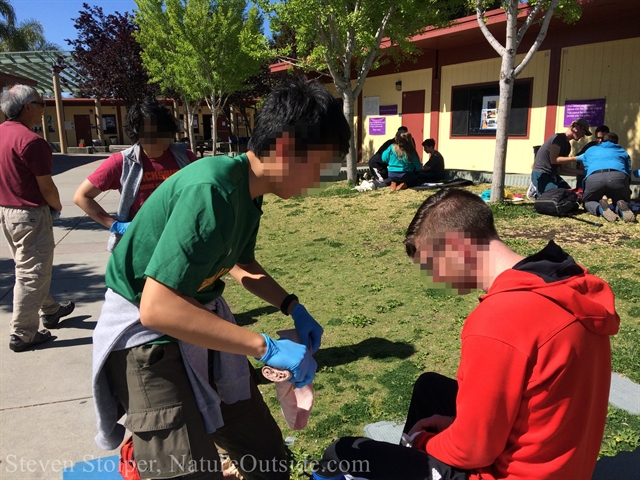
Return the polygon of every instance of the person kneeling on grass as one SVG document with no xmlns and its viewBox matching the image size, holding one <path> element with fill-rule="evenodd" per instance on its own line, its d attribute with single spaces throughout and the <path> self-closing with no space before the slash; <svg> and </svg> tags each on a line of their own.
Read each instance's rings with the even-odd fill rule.
<svg viewBox="0 0 640 480">
<path fill-rule="evenodd" d="M 438 284 L 460 294 L 479 288 L 486 292 L 479 305 L 466 319 L 461 333 L 462 347 L 457 381 L 434 373 L 423 374 L 415 384 L 404 431 L 413 448 L 362 438 L 341 438 L 327 449 L 319 466 L 321 474 L 340 468 L 358 478 L 387 480 L 395 478 L 406 480 L 443 479 L 513 479 L 552 478 L 591 479 L 600 448 L 606 419 L 611 373 L 610 335 L 617 334 L 620 319 L 615 310 L 612 290 L 604 281 L 590 274 L 552 241 L 538 253 L 525 258 L 509 249 L 497 235 L 491 210 L 477 195 L 462 190 L 440 190 L 422 204 L 408 228 L 405 241 L 406 251 L 432 286 Z"/>
<path fill-rule="evenodd" d="M 254 255 L 264 193 L 272 193 L 284 199 L 300 195 L 319 184 L 321 173 L 341 162 L 349 147 L 350 131 L 340 104 L 319 82 L 294 79 L 275 88 L 261 107 L 246 154 L 235 157 L 220 156 L 190 164 L 165 180 L 143 204 L 107 264 L 105 301 L 93 337 L 93 387 L 98 427 L 97 444 L 104 449 L 115 449 L 122 442 L 126 426 L 132 433 L 135 458 L 141 478 L 223 479 L 216 444 L 225 449 L 246 480 L 282 480 L 290 478 L 282 434 L 254 382 L 246 356 L 253 356 L 268 365 L 292 372 L 294 385 L 301 387 L 313 381 L 317 366 L 311 355 L 319 348 L 323 330 L 293 294 L 288 294 L 260 265 Z M 291 316 L 302 343 L 277 340 L 238 326 L 221 295 L 225 286 L 221 278 L 228 273 L 253 294 Z M 127 416 L 124 427 L 116 422 L 125 412 Z"/>
</svg>

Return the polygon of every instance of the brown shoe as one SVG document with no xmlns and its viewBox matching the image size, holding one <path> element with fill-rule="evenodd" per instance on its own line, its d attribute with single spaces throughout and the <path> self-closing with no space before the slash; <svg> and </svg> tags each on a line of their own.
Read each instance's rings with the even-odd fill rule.
<svg viewBox="0 0 640 480">
<path fill-rule="evenodd" d="M 402 190 L 407 188 L 407 184 L 403 182 L 399 184 L 398 184 L 396 188 L 396 190 Z"/>
<path fill-rule="evenodd" d="M 617 203 L 617 211 L 622 220 L 627 223 L 631 223 L 635 222 L 635 216 L 629 205 L 623 200 L 619 200 Z"/>
<path fill-rule="evenodd" d="M 397 186 L 396 182 L 394 182 L 392 181 L 390 185 L 390 189 L 391 191 L 395 191 L 397 190 Z"/>
</svg>

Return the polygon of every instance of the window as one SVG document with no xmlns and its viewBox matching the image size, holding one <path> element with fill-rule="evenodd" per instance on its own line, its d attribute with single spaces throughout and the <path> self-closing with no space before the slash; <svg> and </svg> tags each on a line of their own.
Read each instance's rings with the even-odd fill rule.
<svg viewBox="0 0 640 480">
<path fill-rule="evenodd" d="M 451 136 L 459 136 L 495 137 L 495 134 L 499 112 L 499 86 L 496 84 L 471 86 L 454 87 L 452 91 L 452 115 Z M 518 136 L 527 136 L 528 126 L 529 110 L 531 103 L 532 79 L 524 79 L 515 81 L 509 125 L 509 135 Z"/>
<path fill-rule="evenodd" d="M 108 114 L 102 116 L 103 128 L 104 133 L 107 134 L 115 134 L 117 133 L 116 128 L 116 117 L 117 116 Z"/>
</svg>

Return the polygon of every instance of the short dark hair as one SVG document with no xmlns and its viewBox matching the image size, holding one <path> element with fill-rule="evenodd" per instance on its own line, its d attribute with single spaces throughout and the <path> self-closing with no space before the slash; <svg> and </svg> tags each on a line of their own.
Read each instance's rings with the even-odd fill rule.
<svg viewBox="0 0 640 480">
<path fill-rule="evenodd" d="M 140 101 L 133 103 L 128 109 L 126 115 L 126 122 L 124 128 L 127 135 L 134 143 L 139 140 L 141 128 L 146 118 L 155 118 L 157 123 L 156 132 L 163 137 L 172 137 L 178 130 L 178 125 L 171 111 L 155 99 L 150 97 L 147 97 Z"/>
<path fill-rule="evenodd" d="M 480 244 L 488 244 L 490 240 L 499 238 L 495 227 L 493 215 L 490 207 L 477 195 L 466 190 L 450 188 L 440 190 L 426 199 L 418 209 L 407 230 L 404 242 L 407 254 L 411 259 L 416 255 L 417 245 L 428 238 L 434 238 L 442 234 L 450 232 L 463 232 L 467 236 L 475 240 Z"/>
<path fill-rule="evenodd" d="M 603 142 L 610 142 L 615 144 L 619 144 L 619 138 L 617 134 L 613 132 L 610 132 L 605 134 L 603 138 Z"/>
<path fill-rule="evenodd" d="M 333 97 L 323 84 L 316 80 L 307 80 L 303 77 L 297 76 L 282 82 L 269 94 L 257 116 L 252 134 L 247 148 L 260 158 L 264 152 L 270 152 L 275 145 L 276 140 L 285 130 L 294 132 L 296 140 L 296 149 L 308 150 L 310 146 L 332 144 L 344 157 L 349 151 L 351 132 L 342 109 L 342 101 Z"/>
<path fill-rule="evenodd" d="M 429 147 L 434 148 L 435 146 L 435 140 L 432 138 L 430 138 L 423 141 L 422 144 L 423 147 Z"/>
<path fill-rule="evenodd" d="M 407 126 L 400 126 L 397 131 L 397 134 L 407 133 L 409 131 Z"/>
<path fill-rule="evenodd" d="M 599 133 L 601 132 L 605 134 L 610 132 L 610 130 L 608 126 L 606 125 L 599 125 L 595 130 L 595 134 Z"/>
</svg>

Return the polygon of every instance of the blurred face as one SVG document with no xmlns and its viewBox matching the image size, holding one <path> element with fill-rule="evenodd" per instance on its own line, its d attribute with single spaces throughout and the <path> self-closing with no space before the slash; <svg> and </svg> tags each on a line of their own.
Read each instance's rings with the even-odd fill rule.
<svg viewBox="0 0 640 480">
<path fill-rule="evenodd" d="M 476 241 L 465 236 L 464 232 L 449 232 L 446 234 L 438 237 L 425 240 L 417 245 L 417 250 L 414 260 L 424 277 L 429 288 L 442 289 L 452 294 L 465 294 L 475 289 L 480 288 L 483 271 L 482 265 L 483 259 L 482 253 L 488 251 L 488 245 L 478 245 Z"/>
<path fill-rule="evenodd" d="M 572 127 L 572 131 L 574 140 L 579 140 L 585 136 L 586 132 L 585 128 L 577 124 Z"/>
<path fill-rule="evenodd" d="M 601 144 L 603 141 L 603 140 L 605 133 L 603 132 L 596 132 L 596 140 L 597 144 Z"/>
<path fill-rule="evenodd" d="M 162 132 L 158 132 L 157 125 L 157 119 L 153 117 L 149 118 L 145 118 L 139 133 L 139 142 L 142 147 L 149 156 L 154 158 L 161 155 L 169 146 L 172 141 L 172 137 L 171 133 Z"/>
<path fill-rule="evenodd" d="M 310 145 L 308 150 L 296 150 L 295 137 L 292 132 L 283 132 L 281 137 L 277 139 L 275 149 L 271 151 L 267 157 L 262 158 L 264 172 L 273 186 L 273 193 L 285 199 L 306 194 L 308 190 L 320 187 L 321 172 L 325 172 L 341 164 L 342 158 L 333 145 Z"/>
</svg>

